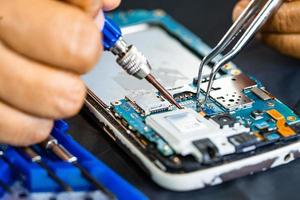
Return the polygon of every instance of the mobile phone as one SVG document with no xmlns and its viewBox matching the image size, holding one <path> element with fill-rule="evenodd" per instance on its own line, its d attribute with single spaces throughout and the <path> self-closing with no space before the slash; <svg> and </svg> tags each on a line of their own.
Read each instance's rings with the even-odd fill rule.
<svg viewBox="0 0 300 200">
<path fill-rule="evenodd" d="M 246 175 L 272 168 L 292 161 L 300 156 L 299 148 L 300 120 L 299 116 L 290 108 L 268 92 L 258 80 L 245 74 L 233 63 L 226 64 L 218 74 L 208 101 L 204 107 L 200 107 L 196 98 L 196 84 L 194 79 L 197 73 L 200 60 L 212 50 L 198 37 L 160 10 L 150 11 L 136 10 L 134 11 L 114 13 L 111 17 L 121 26 L 124 37 L 127 41 L 134 44 L 150 61 L 153 68 L 152 72 L 174 97 L 185 109 L 177 109 L 167 101 L 150 85 L 145 81 L 136 79 L 126 74 L 116 63 L 112 55 L 105 53 L 93 71 L 83 77 L 88 89 L 88 95 L 86 99 L 86 107 L 88 111 L 102 126 L 104 131 L 130 155 L 155 182 L 161 186 L 170 190 L 183 191 L 191 190 L 217 184 Z M 207 76 L 213 63 L 205 65 L 203 90 L 207 84 Z"/>
</svg>

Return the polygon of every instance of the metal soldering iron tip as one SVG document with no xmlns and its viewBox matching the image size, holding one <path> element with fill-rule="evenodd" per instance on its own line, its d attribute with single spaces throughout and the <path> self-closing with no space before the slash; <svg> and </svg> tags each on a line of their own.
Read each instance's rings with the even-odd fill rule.
<svg viewBox="0 0 300 200">
<path fill-rule="evenodd" d="M 145 77 L 145 78 L 148 82 L 152 84 L 160 93 L 162 96 L 172 104 L 176 106 L 177 108 L 182 109 L 183 107 L 178 103 L 176 101 L 170 93 L 157 81 L 153 75 L 149 74 Z"/>
</svg>

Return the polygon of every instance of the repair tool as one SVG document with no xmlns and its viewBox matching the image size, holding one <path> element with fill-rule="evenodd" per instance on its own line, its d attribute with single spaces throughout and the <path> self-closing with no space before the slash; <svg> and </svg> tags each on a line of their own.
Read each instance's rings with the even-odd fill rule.
<svg viewBox="0 0 300 200">
<path fill-rule="evenodd" d="M 197 97 L 201 105 L 205 105 L 210 94 L 211 88 L 216 75 L 221 68 L 226 64 L 232 60 L 255 35 L 265 23 L 272 15 L 282 4 L 284 0 L 252 0 L 246 8 L 217 45 L 202 61 L 199 68 L 198 78 L 197 85 Z M 202 72 L 205 65 L 210 63 L 214 63 L 210 74 L 209 81 L 204 99 L 200 99 L 201 94 Z M 226 48 L 230 46 L 232 48 L 225 52 Z M 224 56 L 219 56 L 223 54 Z"/>
<path fill-rule="evenodd" d="M 151 73 L 151 67 L 146 57 L 133 45 L 128 45 L 124 39 L 123 39 L 121 30 L 112 20 L 105 16 L 105 21 L 104 26 L 102 31 L 103 35 L 103 43 L 104 49 L 112 52 L 117 58 L 117 63 L 129 74 L 139 79 L 146 79 L 150 83 L 160 92 L 163 97 L 178 108 L 183 108 L 175 100 L 171 94 L 159 83 Z"/>
<path fill-rule="evenodd" d="M 5 151 L 4 149 L 2 150 L 0 150 L 0 159 L 2 159 L 14 172 L 15 176 L 19 179 L 24 181 L 25 179 L 25 178 L 19 171 L 11 162 L 5 155 L 4 151 Z M 0 148 L 1 149 L 1 146 Z"/>
<path fill-rule="evenodd" d="M 41 167 L 46 170 L 48 174 L 56 183 L 62 187 L 64 191 L 72 191 L 72 188 L 68 185 L 53 172 L 42 160 L 41 156 L 36 153 L 31 147 L 21 147 L 23 148 L 19 148 L 32 162 L 36 163 Z"/>
<path fill-rule="evenodd" d="M 4 190 L 9 193 L 13 193 L 12 192 L 10 188 L 9 185 L 8 185 L 2 181 L 0 179 L 0 187 Z"/>
<path fill-rule="evenodd" d="M 67 162 L 71 164 L 80 170 L 81 174 L 90 182 L 91 182 L 94 187 L 104 193 L 108 198 L 112 200 L 116 199 L 115 195 L 109 191 L 96 180 L 90 173 L 77 162 L 77 157 L 73 155 L 66 149 L 61 145 L 58 143 L 57 139 L 50 135 L 47 139 L 40 144 L 44 149 L 52 151 L 56 156 L 62 160 Z"/>
<path fill-rule="evenodd" d="M 0 187 L 4 190 L 9 193 L 13 193 L 12 192 L 10 188 L 9 185 L 8 185 L 4 182 L 1 180 L 0 181 Z M 1 157 L 5 154 L 4 153 L 1 149 L 0 152 L 0 158 L 3 158 Z"/>
<path fill-rule="evenodd" d="M 12 193 L 12 189 L 11 191 L 10 186 L 1 180 L 0 181 L 0 187 L 6 192 L 10 194 Z M 0 158 L 6 163 L 10 166 L 10 162 L 7 162 L 7 160 L 4 156 L 4 153 L 1 149 L 0 151 Z"/>
</svg>

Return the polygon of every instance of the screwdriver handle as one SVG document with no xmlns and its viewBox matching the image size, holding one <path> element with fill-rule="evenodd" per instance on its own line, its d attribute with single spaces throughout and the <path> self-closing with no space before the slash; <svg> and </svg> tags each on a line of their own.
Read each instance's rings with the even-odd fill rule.
<svg viewBox="0 0 300 200">
<path fill-rule="evenodd" d="M 120 29 L 118 25 L 109 18 L 106 15 L 105 18 L 104 26 L 102 30 L 103 37 L 102 42 L 103 42 L 104 50 L 109 50 L 113 47 L 114 47 L 116 43 L 120 38 L 122 35 L 121 29 Z"/>
</svg>

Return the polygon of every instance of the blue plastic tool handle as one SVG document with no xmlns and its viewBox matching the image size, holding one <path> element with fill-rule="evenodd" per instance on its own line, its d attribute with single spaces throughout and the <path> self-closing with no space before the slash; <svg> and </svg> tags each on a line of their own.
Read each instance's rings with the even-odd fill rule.
<svg viewBox="0 0 300 200">
<path fill-rule="evenodd" d="M 89 152 L 72 138 L 72 136 L 67 133 L 69 127 L 67 123 L 61 120 L 57 120 L 51 133 L 59 142 L 59 143 L 67 149 L 75 156 L 79 158 L 78 160 L 79 164 L 88 170 L 93 177 L 116 196 L 118 200 L 149 200 L 146 196 L 122 178 L 101 161 L 96 158 L 93 154 Z M 14 183 L 16 176 L 14 173 L 14 168 L 26 178 L 22 185 L 31 192 L 55 192 L 60 190 L 59 186 L 48 176 L 47 172 L 38 165 L 27 158 L 13 147 L 8 147 L 5 152 L 7 158 L 14 167 L 13 169 L 0 158 L 0 180 L 8 185 L 12 185 Z M 59 177 L 76 191 L 89 191 L 92 189 L 90 183 L 82 177 L 80 172 L 74 166 L 46 154 L 41 151 L 37 151 L 43 156 L 43 160 L 55 173 Z M 3 188 L 0 187 L 0 199 L 4 199 L 2 197 L 4 193 Z M 38 150 L 40 149 L 36 148 L 34 149 Z"/>
<path fill-rule="evenodd" d="M 122 35 L 121 29 L 120 29 L 118 25 L 109 18 L 106 16 L 105 15 L 105 19 L 104 26 L 102 31 L 103 35 L 103 42 L 104 50 L 109 50 L 112 48 Z"/>
</svg>

